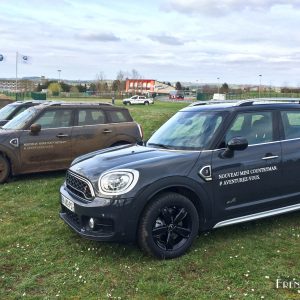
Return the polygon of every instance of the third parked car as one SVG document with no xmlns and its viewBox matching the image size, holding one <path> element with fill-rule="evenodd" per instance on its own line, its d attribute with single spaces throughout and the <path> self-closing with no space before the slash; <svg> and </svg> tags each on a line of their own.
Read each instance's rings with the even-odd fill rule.
<svg viewBox="0 0 300 300">
<path fill-rule="evenodd" d="M 141 128 L 138 124 L 134 122 L 127 109 L 111 106 L 110 104 L 88 103 L 82 103 L 46 102 L 45 103 L 28 109 L 3 126 L 0 130 L 0 183 L 6 181 L 9 176 L 19 174 L 64 169 L 68 168 L 72 160 L 78 156 L 93 151 L 109 147 L 127 144 L 133 144 L 142 140 L 142 133 Z"/>
</svg>

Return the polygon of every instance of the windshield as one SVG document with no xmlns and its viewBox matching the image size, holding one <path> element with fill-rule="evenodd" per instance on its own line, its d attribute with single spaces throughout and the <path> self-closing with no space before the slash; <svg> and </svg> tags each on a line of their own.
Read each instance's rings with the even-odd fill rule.
<svg viewBox="0 0 300 300">
<path fill-rule="evenodd" d="M 10 105 L 7 105 L 1 109 L 0 110 L 0 120 L 8 120 L 8 119 L 10 115 L 18 106 L 19 105 L 8 104 Z"/>
<path fill-rule="evenodd" d="M 224 117 L 224 113 L 218 112 L 198 112 L 200 111 L 188 112 L 183 111 L 177 113 L 155 132 L 146 145 L 151 146 L 165 148 L 183 150 L 200 150 L 206 148 L 211 141 L 214 134 L 222 122 Z"/>
<path fill-rule="evenodd" d="M 3 129 L 18 130 L 23 129 L 25 125 L 29 122 L 36 113 L 38 111 L 33 107 L 30 108 L 24 111 L 10 121 L 2 127 Z"/>
</svg>

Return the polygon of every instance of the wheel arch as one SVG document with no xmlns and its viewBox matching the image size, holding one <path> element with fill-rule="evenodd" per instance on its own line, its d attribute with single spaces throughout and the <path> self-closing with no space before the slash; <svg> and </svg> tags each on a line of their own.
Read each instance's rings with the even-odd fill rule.
<svg viewBox="0 0 300 300">
<path fill-rule="evenodd" d="M 204 201 L 209 197 L 204 190 L 199 187 L 199 183 L 190 184 L 186 182 L 180 183 L 172 182 L 174 183 L 165 184 L 163 180 L 161 182 L 153 184 L 147 188 L 139 195 L 137 200 L 143 199 L 142 203 L 139 209 L 138 214 L 136 230 L 137 235 L 139 226 L 142 216 L 147 208 L 156 198 L 165 193 L 171 192 L 179 194 L 184 196 L 188 198 L 195 206 L 197 210 L 199 218 L 199 224 L 200 230 L 205 229 L 205 225 L 207 221 L 207 216 L 210 215 L 210 210 L 207 201 Z M 192 185 L 197 185 L 196 187 Z"/>
<path fill-rule="evenodd" d="M 10 165 L 10 174 L 13 175 L 16 173 L 16 158 L 15 158 L 10 154 L 6 151 L 0 148 L 0 155 L 1 155 L 8 160 L 8 161 Z"/>
</svg>

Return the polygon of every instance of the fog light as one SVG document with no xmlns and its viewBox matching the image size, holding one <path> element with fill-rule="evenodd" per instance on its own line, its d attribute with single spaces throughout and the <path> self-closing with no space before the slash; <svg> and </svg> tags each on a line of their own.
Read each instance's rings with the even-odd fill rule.
<svg viewBox="0 0 300 300">
<path fill-rule="evenodd" d="M 94 218 L 90 218 L 89 220 L 89 224 L 88 222 L 90 228 L 93 229 L 94 229 L 95 226 L 95 222 Z"/>
</svg>

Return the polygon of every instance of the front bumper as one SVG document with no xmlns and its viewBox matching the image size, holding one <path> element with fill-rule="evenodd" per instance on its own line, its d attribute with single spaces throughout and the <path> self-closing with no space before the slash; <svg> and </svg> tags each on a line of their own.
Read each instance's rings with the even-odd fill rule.
<svg viewBox="0 0 300 300">
<path fill-rule="evenodd" d="M 61 203 L 61 208 L 60 217 L 76 232 L 83 237 L 88 239 L 102 241 L 108 241 L 131 242 L 135 241 L 136 237 L 137 223 L 137 214 L 135 213 L 134 198 L 120 199 L 112 199 L 96 198 L 91 202 L 83 202 L 65 188 L 63 185 L 60 189 L 61 196 L 62 195 L 74 203 L 74 212 L 73 212 Z M 93 230 L 89 225 L 90 218 L 94 218 L 96 221 Z"/>
</svg>

